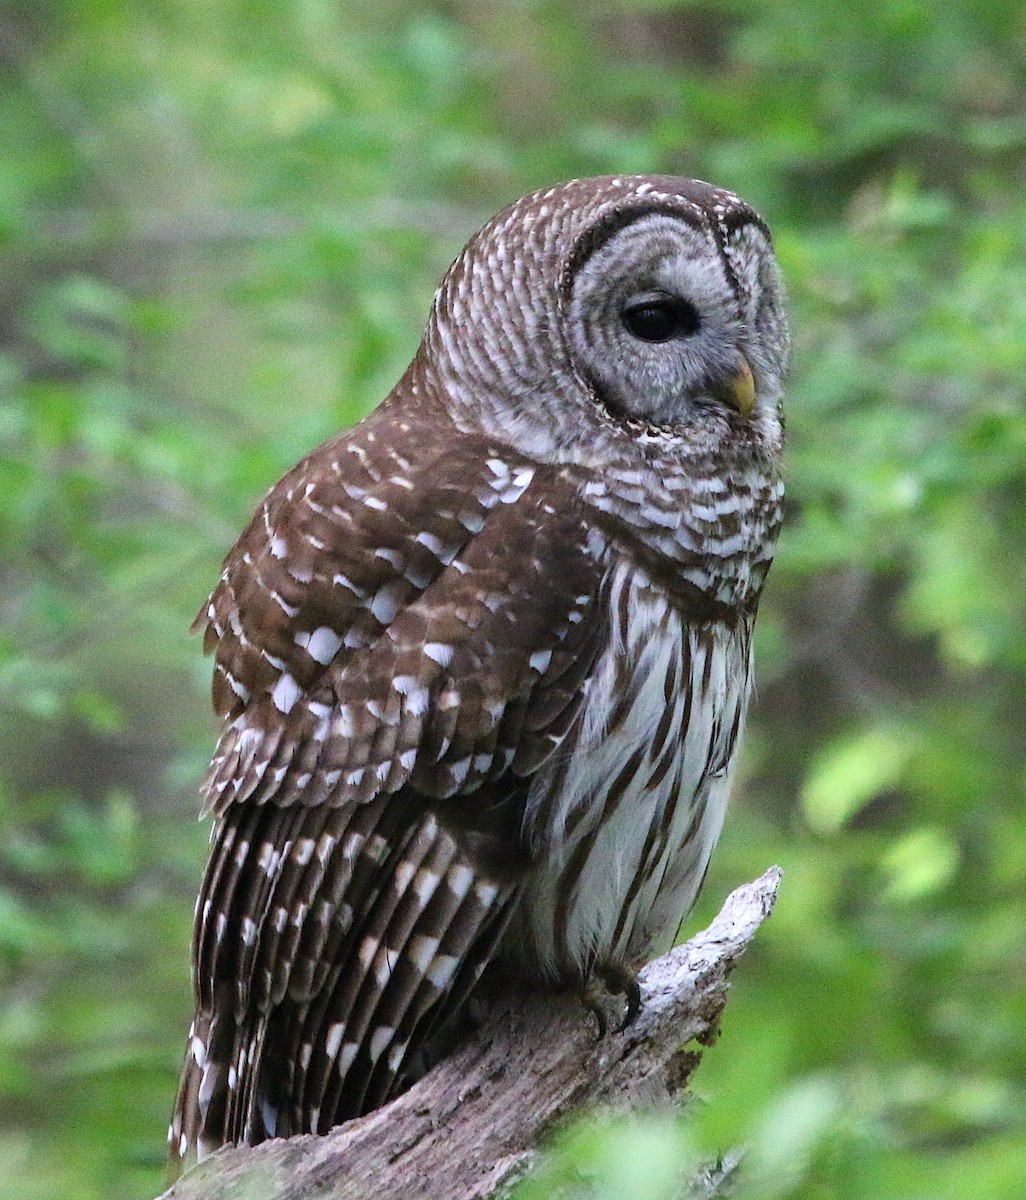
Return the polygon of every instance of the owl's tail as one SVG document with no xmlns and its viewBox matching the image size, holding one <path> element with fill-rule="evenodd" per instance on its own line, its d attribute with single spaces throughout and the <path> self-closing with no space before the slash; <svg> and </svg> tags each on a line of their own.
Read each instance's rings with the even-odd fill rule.
<svg viewBox="0 0 1026 1200">
<path fill-rule="evenodd" d="M 229 1129 L 237 1110 L 237 1084 L 246 1077 L 245 1062 L 258 1060 L 259 1030 L 256 1037 L 243 1037 L 232 1017 L 231 1004 L 214 1012 L 198 1012 L 189 1030 L 179 1088 L 168 1133 L 168 1182 L 175 1180 L 187 1167 L 209 1155 L 232 1138 Z"/>
<path fill-rule="evenodd" d="M 256 1144 L 270 1138 L 322 1132 L 379 1106 L 410 1085 L 418 1060 L 432 1051 L 434 1036 L 459 1014 L 484 968 L 493 960 L 518 892 L 515 882 L 496 884 L 477 876 L 452 839 L 429 813 L 411 822 L 392 796 L 358 809 L 254 809 L 238 839 L 226 837 L 231 812 L 219 829 L 225 852 L 215 857 L 199 907 L 197 1014 L 189 1033 L 181 1081 L 169 1133 L 169 1171 L 173 1177 L 225 1144 Z M 311 849 L 334 824 L 331 844 L 346 846 L 324 868 Z M 314 865 L 319 872 L 297 900 L 291 868 Z M 311 836 L 272 838 L 266 827 L 294 820 Z M 222 869 L 224 859 L 240 869 L 255 861 L 242 886 Z M 266 846 L 284 844 L 287 852 L 272 856 Z M 370 822 L 370 831 L 355 836 L 360 821 Z"/>
</svg>

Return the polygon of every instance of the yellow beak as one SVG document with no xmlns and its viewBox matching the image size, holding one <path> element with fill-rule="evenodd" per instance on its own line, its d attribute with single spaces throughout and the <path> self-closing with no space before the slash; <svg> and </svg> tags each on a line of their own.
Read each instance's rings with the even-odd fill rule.
<svg viewBox="0 0 1026 1200">
<path fill-rule="evenodd" d="M 755 407 L 756 397 L 755 383 L 751 369 L 747 361 L 742 360 L 742 366 L 731 376 L 710 386 L 711 394 L 717 399 L 738 411 L 743 418 L 750 417 Z"/>
</svg>

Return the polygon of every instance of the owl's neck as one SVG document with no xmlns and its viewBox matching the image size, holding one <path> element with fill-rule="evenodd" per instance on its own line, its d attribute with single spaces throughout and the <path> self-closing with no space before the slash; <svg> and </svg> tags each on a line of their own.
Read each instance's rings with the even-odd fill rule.
<svg viewBox="0 0 1026 1200">
<path fill-rule="evenodd" d="M 694 456 L 683 462 L 666 453 L 661 461 L 611 461 L 601 474 L 566 468 L 612 543 L 650 571 L 655 570 L 667 591 L 691 609 L 707 604 L 710 618 L 734 620 L 742 615 L 754 613 L 771 561 L 782 514 L 783 485 L 772 462 L 760 455 Z"/>
</svg>

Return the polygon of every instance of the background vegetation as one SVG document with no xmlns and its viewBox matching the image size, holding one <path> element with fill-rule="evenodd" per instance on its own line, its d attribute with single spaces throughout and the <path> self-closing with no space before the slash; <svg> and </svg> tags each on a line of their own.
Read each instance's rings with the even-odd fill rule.
<svg viewBox="0 0 1026 1200">
<path fill-rule="evenodd" d="M 6 0 L 0 8 L 0 613 L 0 1111 L 0 1177 L 10 1198 L 145 1198 L 160 1189 L 165 1128 L 190 1004 L 187 959 L 191 907 L 206 849 L 194 792 L 215 737 L 206 699 L 209 667 L 185 633 L 228 547 L 265 488 L 304 451 L 362 414 L 385 394 L 414 350 L 436 279 L 477 223 L 527 189 L 574 175 L 638 170 L 695 174 L 736 188 L 771 221 L 793 296 L 796 357 L 789 402 L 789 520 L 760 621 L 760 686 L 744 774 L 693 928 L 739 883 L 777 861 L 787 870 L 779 908 L 737 976 L 723 1038 L 696 1076 L 706 1102 L 680 1124 L 579 1128 L 534 1193 L 659 1198 L 686 1157 L 750 1145 L 748 1194 L 782 1197 L 1021 1197 L 1026 1170 L 1026 768 L 1026 408 L 1026 14 L 1020 0 L 865 0 L 861 3 L 622 0 L 618 3 L 353 0 Z"/>
</svg>

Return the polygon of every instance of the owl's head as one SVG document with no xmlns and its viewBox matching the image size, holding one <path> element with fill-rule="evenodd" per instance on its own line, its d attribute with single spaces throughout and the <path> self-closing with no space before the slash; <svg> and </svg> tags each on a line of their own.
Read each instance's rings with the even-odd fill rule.
<svg viewBox="0 0 1026 1200">
<path fill-rule="evenodd" d="M 503 432 L 515 431 L 540 458 L 565 458 L 584 427 L 621 430 L 626 438 L 650 431 L 705 450 L 712 442 L 758 440 L 780 443 L 780 395 L 790 347 L 783 289 L 768 228 L 754 210 L 732 193 L 695 180 L 635 176 L 579 180 L 525 197 L 489 222 L 468 244 L 441 284 L 425 343 L 433 359 L 440 360 L 458 420 L 462 409 L 491 429 L 497 416 Z"/>
</svg>

